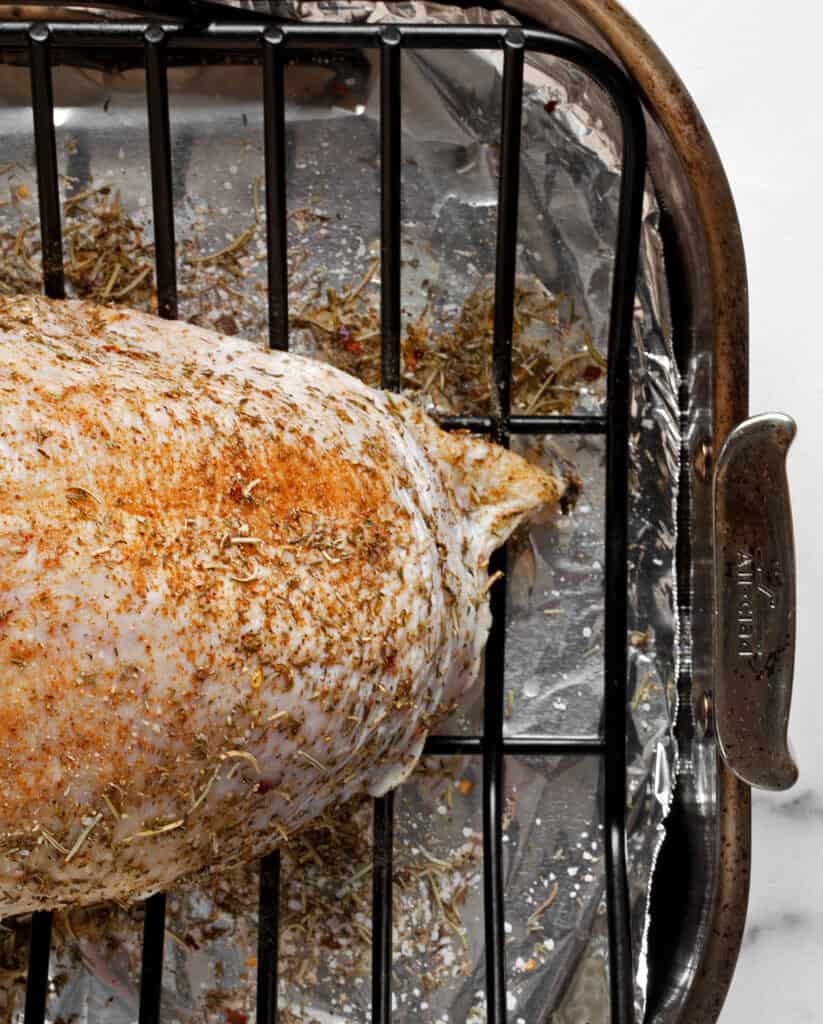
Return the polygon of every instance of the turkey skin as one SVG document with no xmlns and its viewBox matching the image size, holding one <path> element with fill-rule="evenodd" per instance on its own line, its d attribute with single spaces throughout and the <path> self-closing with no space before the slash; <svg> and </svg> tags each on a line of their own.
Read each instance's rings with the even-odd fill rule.
<svg viewBox="0 0 823 1024">
<path fill-rule="evenodd" d="M 129 310 L 33 297 L 0 300 L 0 916 L 72 904 L 141 898 L 203 868 L 229 868 L 284 843 L 328 808 L 361 793 L 380 795 L 412 771 L 431 727 L 476 679 L 490 624 L 488 557 L 526 516 L 552 511 L 562 495 L 562 482 L 487 441 L 443 432 L 408 400 L 372 389 L 328 365 Z"/>
</svg>

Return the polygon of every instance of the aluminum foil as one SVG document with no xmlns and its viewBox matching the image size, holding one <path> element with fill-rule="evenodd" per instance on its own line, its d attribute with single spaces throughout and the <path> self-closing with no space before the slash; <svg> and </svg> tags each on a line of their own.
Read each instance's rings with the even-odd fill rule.
<svg viewBox="0 0 823 1024">
<path fill-rule="evenodd" d="M 678 375 L 671 345 L 665 276 L 655 200 L 647 189 L 632 360 L 629 706 L 627 710 L 629 855 L 638 1019 L 643 1011 L 648 892 L 672 791 L 676 750 L 672 729 L 676 713 L 675 533 L 679 446 Z M 494 261 L 501 71 L 499 54 L 477 51 L 403 54 L 404 374 L 411 393 L 433 412 L 487 412 L 484 392 L 453 379 L 466 371 L 446 352 L 439 374 L 415 377 L 411 333 L 425 334 L 433 348 L 474 297 L 489 290 Z M 585 75 L 561 61 L 529 55 L 526 75 L 518 264 L 519 289 L 540 312 L 519 333 L 523 364 L 534 350 L 550 351 L 555 366 L 574 367 L 570 412 L 601 412 L 620 169 L 619 124 L 607 98 Z M 608 945 L 605 926 L 602 767 L 595 757 L 520 757 L 507 760 L 505 829 L 506 951 L 510 1020 L 527 1024 L 608 1021 Z M 521 533 L 511 544 L 506 643 L 506 735 L 593 736 L 603 728 L 604 448 L 602 438 L 526 438 L 512 442 L 529 458 L 580 476 L 582 494 L 569 515 Z M 330 57 L 287 68 L 288 190 L 294 347 L 320 358 L 336 358 L 333 344 L 311 324 L 311 309 L 359 289 L 358 309 L 377 304 L 379 72 L 372 53 Z M 257 209 L 264 170 L 259 68 L 193 66 L 169 71 L 181 316 L 264 341 L 266 328 L 265 247 Z M 484 983 L 480 764 L 473 758 L 428 759 L 396 796 L 394 1021 L 482 1021 Z M 325 1024 L 369 1019 L 371 808 L 350 807 L 284 853 L 281 947 L 281 1019 Z M 240 1023 L 254 1018 L 257 870 L 250 867 L 228 878 L 195 880 L 169 895 L 162 1020 Z M 64 202 L 103 185 L 151 240 L 151 203 L 143 72 L 90 67 L 55 70 L 55 117 Z M 58 915 L 48 1020 L 132 1022 L 137 1015 L 141 909 L 104 908 Z M 7 243 L 37 212 L 27 68 L 0 67 L 3 197 L 0 221 Z M 514 21 L 505 13 L 410 3 L 400 6 L 322 3 L 266 7 L 280 16 L 315 20 L 485 22 Z M 0 952 L 5 1020 L 22 1021 L 25 925 L 12 924 Z M 235 246 L 248 230 L 238 273 L 226 288 L 208 255 Z M 442 731 L 477 731 L 482 722 L 480 685 Z M 355 337 L 338 331 L 332 342 L 359 359 Z M 528 388 L 515 382 L 515 411 L 531 411 Z M 366 358 L 358 364 L 367 380 L 376 371 Z M 121 301 L 143 302 L 139 287 Z"/>
</svg>

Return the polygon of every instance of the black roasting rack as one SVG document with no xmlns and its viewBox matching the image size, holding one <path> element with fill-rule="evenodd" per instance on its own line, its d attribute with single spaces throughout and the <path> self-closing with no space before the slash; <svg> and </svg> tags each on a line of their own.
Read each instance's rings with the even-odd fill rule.
<svg viewBox="0 0 823 1024">
<path fill-rule="evenodd" d="M 504 737 L 505 583 L 497 583 L 491 590 L 493 621 L 486 655 L 483 735 L 471 737 L 430 736 L 424 751 L 438 755 L 472 754 L 482 756 L 483 850 L 486 1012 L 489 1024 L 506 1022 L 505 942 L 502 854 L 502 789 L 506 756 L 576 754 L 602 759 L 611 1018 L 613 1024 L 634 1022 L 633 970 L 626 855 L 627 542 L 629 363 L 646 159 L 644 118 L 636 88 L 606 55 L 576 39 L 542 30 L 502 26 L 350 25 L 271 23 L 251 12 L 206 3 L 166 2 L 142 4 L 142 14 L 163 17 L 110 21 L 0 23 L 0 58 L 29 61 L 42 245 L 44 291 L 51 298 L 65 297 L 51 66 L 64 54 L 79 52 L 109 56 L 125 49 L 143 52 L 145 63 L 159 315 L 170 319 L 177 315 L 175 247 L 167 69 L 172 58 L 207 54 L 211 60 L 240 56 L 260 62 L 265 129 L 265 200 L 268 258 L 269 339 L 271 348 L 282 349 L 289 344 L 284 66 L 301 50 L 380 50 L 381 386 L 400 389 L 401 287 L 401 60 L 404 49 L 495 49 L 503 52 L 503 89 L 498 197 L 493 356 L 494 416 L 452 416 L 441 425 L 485 434 L 504 446 L 512 435 L 606 435 L 605 710 L 602 738 Z M 608 390 L 605 416 L 523 416 L 511 414 L 511 372 L 524 62 L 529 51 L 563 59 L 583 70 L 609 94 L 622 124 L 622 164 L 618 232 L 615 246 L 608 356 Z M 389 1024 L 391 1011 L 393 795 L 376 800 L 373 821 L 372 1023 Z M 279 853 L 274 851 L 260 864 L 257 999 L 257 1024 L 277 1021 Z M 139 1024 L 157 1024 L 160 1014 L 166 896 L 157 894 L 146 900 L 140 990 Z M 32 915 L 24 1024 L 43 1024 L 49 984 L 50 912 Z M 506 568 L 506 551 L 496 553 L 492 570 Z"/>
</svg>

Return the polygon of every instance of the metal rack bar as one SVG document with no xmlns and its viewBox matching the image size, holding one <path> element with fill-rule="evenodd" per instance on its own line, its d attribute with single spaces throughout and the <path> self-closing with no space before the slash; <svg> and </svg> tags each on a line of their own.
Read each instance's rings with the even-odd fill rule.
<svg viewBox="0 0 823 1024">
<path fill-rule="evenodd" d="M 605 416 L 584 416 L 511 416 L 509 422 L 508 427 L 510 434 L 525 435 L 585 435 L 601 435 L 607 433 L 607 420 Z"/>
<path fill-rule="evenodd" d="M 166 44 L 165 32 L 158 26 L 150 26 L 145 33 L 145 48 L 147 99 L 149 133 L 158 307 L 158 315 L 174 320 L 177 316 L 176 257 L 172 186 L 168 88 L 165 50 Z"/>
<path fill-rule="evenodd" d="M 55 135 L 53 119 L 53 98 L 50 41 L 51 33 L 46 25 L 37 25 L 29 31 L 31 89 L 40 221 L 43 282 L 45 294 L 52 299 L 65 297 L 59 188 Z"/>
<path fill-rule="evenodd" d="M 146 900 L 143 935 L 140 987 L 139 1024 L 159 1024 L 161 1004 L 166 902 L 165 894 L 159 893 Z"/>
<path fill-rule="evenodd" d="M 277 1019 L 278 993 L 277 985 L 278 973 L 279 930 L 280 852 L 276 851 L 260 860 L 260 869 L 258 909 L 258 950 L 256 1024 L 274 1024 Z"/>
<path fill-rule="evenodd" d="M 288 239 L 287 200 L 287 155 L 285 105 L 284 34 L 274 26 L 262 35 L 262 85 L 264 121 L 265 188 L 269 333 L 268 342 L 271 349 L 286 351 L 289 345 Z M 275 1024 L 278 1015 L 279 917 L 281 866 L 280 851 L 275 851 L 261 860 L 258 907 L 258 953 L 256 1024 Z"/>
<path fill-rule="evenodd" d="M 151 173 L 158 309 L 158 315 L 168 319 L 176 319 L 178 311 L 175 238 L 172 184 L 171 149 L 165 31 L 158 26 L 150 26 L 144 33 L 148 124 Z M 159 1021 L 162 986 L 166 899 L 164 894 L 157 894 L 146 900 L 140 990 L 139 1024 L 155 1024 Z"/>
<path fill-rule="evenodd" d="M 604 739 L 597 737 L 557 737 L 520 736 L 516 737 L 504 737 L 502 741 L 503 753 L 508 756 L 534 754 L 549 756 L 558 756 L 568 754 L 587 755 L 596 755 L 605 753 L 606 743 Z M 427 738 L 424 748 L 424 754 L 434 756 L 483 754 L 486 747 L 484 738 L 479 736 L 446 736 L 434 735 Z"/>
<path fill-rule="evenodd" d="M 285 118 L 285 91 L 283 58 L 285 37 L 281 30 L 273 28 L 266 31 L 263 37 L 263 86 L 264 108 L 266 223 L 268 254 L 267 266 L 268 274 L 269 348 L 284 350 L 288 348 L 289 331 L 288 312 L 288 245 L 286 179 L 287 160 Z"/>
<path fill-rule="evenodd" d="M 380 44 L 380 161 L 381 289 L 381 387 L 397 393 L 400 389 L 401 271 L 401 126 L 400 122 L 401 56 L 399 31 L 392 26 L 381 31 Z M 393 840 L 394 800 L 391 792 L 374 802 L 373 837 L 372 1003 L 372 1024 L 388 1024 L 391 1017 L 392 927 Z"/>
<path fill-rule="evenodd" d="M 401 96 L 400 31 L 392 25 L 381 33 L 380 92 L 381 97 L 380 144 L 381 189 L 380 194 L 381 251 L 381 387 L 393 391 L 400 391 L 401 272 Z"/>
<path fill-rule="evenodd" d="M 32 914 L 27 979 L 24 1014 L 24 1024 L 41 1024 L 45 1017 L 45 1013 L 49 978 L 49 959 L 52 925 L 52 916 L 50 912 L 39 911 Z"/>
<path fill-rule="evenodd" d="M 607 420 L 605 416 L 521 416 L 515 415 L 508 418 L 508 434 L 513 435 L 601 435 L 607 432 Z M 475 433 L 488 435 L 494 433 L 495 421 L 492 417 L 470 416 L 449 416 L 438 419 L 438 425 L 445 430 L 467 430 Z"/>
<path fill-rule="evenodd" d="M 483 872 L 486 978 L 486 1018 L 489 1024 L 506 1024 L 506 983 L 502 833 L 504 772 L 503 756 L 506 589 L 505 582 L 499 582 L 490 589 L 492 624 L 486 650 L 484 702 L 483 797 Z M 508 422 L 511 400 L 511 371 L 514 306 L 524 57 L 524 36 L 519 30 L 510 30 L 505 36 L 502 93 L 502 115 L 498 196 L 493 347 L 492 354 L 492 410 L 495 415 L 494 439 L 501 445 L 508 445 Z M 490 572 L 507 572 L 506 548 L 496 553 L 490 566 Z"/>
<path fill-rule="evenodd" d="M 512 387 L 511 375 L 517 245 L 524 52 L 524 37 L 520 30 L 511 30 L 507 33 L 504 51 L 502 94 L 502 117 L 498 195 L 492 371 L 493 383 L 493 411 L 499 422 L 496 439 L 500 443 L 507 443 Z"/>
<path fill-rule="evenodd" d="M 630 358 L 646 161 L 645 121 L 636 96 L 629 90 L 610 89 L 617 103 L 623 127 L 623 150 L 620 199 L 610 317 L 608 373 L 608 427 L 606 443 L 606 541 L 604 670 L 605 674 L 605 852 L 612 1024 L 633 1024 L 635 1018 L 631 924 L 626 857 L 626 725 L 628 638 L 627 634 L 629 478 Z"/>
<path fill-rule="evenodd" d="M 373 864 L 372 881 L 373 901 L 372 934 L 372 1021 L 388 1024 L 391 1017 L 392 920 L 393 841 L 394 805 L 394 793 L 390 792 L 374 801 L 373 818 Z"/>
<path fill-rule="evenodd" d="M 437 420 L 439 426 L 444 430 L 466 430 L 476 434 L 489 435 L 494 431 L 495 422 L 491 417 L 471 416 L 446 416 Z"/>
<path fill-rule="evenodd" d="M 268 28 L 267 22 L 234 23 L 226 20 L 193 30 L 191 26 L 142 22 L 92 23 L 54 21 L 47 23 L 53 46 L 67 50 L 128 48 L 141 49 L 147 28 L 160 27 L 165 34 L 169 52 L 175 55 L 187 51 L 208 52 L 218 51 L 227 55 L 259 50 L 261 36 Z M 541 29 L 522 28 L 521 32 L 527 49 L 569 60 L 593 76 L 611 95 L 617 106 L 636 99 L 627 80 L 607 56 L 575 38 Z M 392 25 L 392 30 L 398 31 L 403 49 L 450 50 L 475 49 L 504 49 L 508 26 L 450 26 Z M 343 50 L 375 49 L 380 47 L 385 27 L 380 25 L 319 25 L 282 23 L 276 27 L 283 33 L 287 50 L 332 47 Z M 5 50 L 25 50 L 29 44 L 29 27 L 19 21 L 0 21 L 0 39 Z"/>
<path fill-rule="evenodd" d="M 53 115 L 53 95 L 49 28 L 38 24 L 27 33 L 30 52 L 30 74 L 41 236 L 43 286 L 45 294 L 51 298 L 63 298 L 65 294 L 58 173 Z M 24 1024 L 39 1024 L 44 1021 L 49 979 L 49 955 L 52 927 L 52 913 L 40 910 L 32 914 L 24 1016 Z"/>
<path fill-rule="evenodd" d="M 166 34 L 171 52 L 196 51 L 245 52 L 259 49 L 260 35 L 267 27 L 266 23 L 233 23 L 227 19 L 196 29 L 171 23 L 159 25 Z M 504 49 L 509 26 L 448 26 L 392 25 L 399 34 L 404 48 L 435 50 L 440 49 Z M 385 27 L 380 25 L 317 25 L 284 23 L 277 26 L 283 31 L 288 49 L 315 48 L 363 49 L 379 48 Z M 138 21 L 113 25 L 55 21 L 50 23 L 54 44 L 71 49 L 118 48 L 139 47 L 149 23 Z M 614 67 L 606 56 L 570 37 L 539 29 L 521 29 L 527 48 L 572 60 L 589 71 L 596 65 L 608 70 Z M 27 45 L 27 28 L 19 22 L 0 22 L 0 36 L 6 49 L 24 49 Z"/>
</svg>

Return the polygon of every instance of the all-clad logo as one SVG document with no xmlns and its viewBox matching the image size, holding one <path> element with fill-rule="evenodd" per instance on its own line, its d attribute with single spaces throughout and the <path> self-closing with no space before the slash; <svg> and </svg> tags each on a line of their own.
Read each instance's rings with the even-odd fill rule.
<svg viewBox="0 0 823 1024">
<path fill-rule="evenodd" d="M 738 550 L 734 569 L 736 596 L 737 653 L 740 658 L 762 658 L 764 635 L 768 613 L 777 607 L 777 589 L 782 581 L 782 571 L 778 562 L 774 562 L 767 571 L 763 565 L 760 552 Z"/>
</svg>

